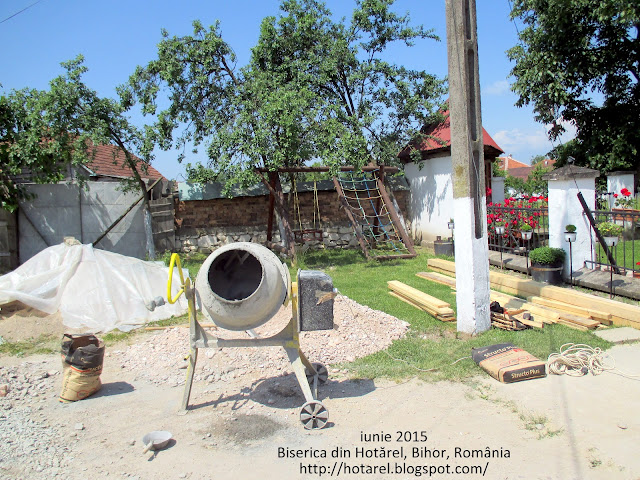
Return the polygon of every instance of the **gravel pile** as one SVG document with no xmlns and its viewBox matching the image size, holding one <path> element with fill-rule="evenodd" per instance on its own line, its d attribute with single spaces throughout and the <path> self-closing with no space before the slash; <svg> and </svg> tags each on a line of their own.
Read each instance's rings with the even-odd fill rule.
<svg viewBox="0 0 640 480">
<path fill-rule="evenodd" d="M 46 470 L 46 478 L 64 478 L 64 467 L 73 459 L 69 455 L 70 449 L 67 428 L 62 431 L 61 427 L 52 426 L 47 420 L 43 412 L 45 402 L 58 394 L 60 372 L 56 370 L 46 371 L 42 362 L 24 362 L 19 365 L 11 367 L 0 367 L 0 478 L 42 478 Z"/>
<path fill-rule="evenodd" d="M 0 367 L 0 479 L 28 478 L 33 479 L 68 478 L 76 454 L 77 444 L 85 434 L 83 423 L 63 424 L 55 417 L 47 418 L 48 407 L 57 402 L 61 381 L 61 368 L 51 359 L 42 361 L 26 361 L 16 365 Z M 334 330 L 302 332 L 300 336 L 301 349 L 312 362 L 321 362 L 328 366 L 362 357 L 385 348 L 406 333 L 408 324 L 382 312 L 373 310 L 340 295 L 334 301 Z M 176 387 L 184 384 L 186 360 L 189 351 L 188 328 L 174 327 L 141 338 L 138 343 L 117 350 L 106 348 L 104 369 L 120 369 L 134 377 L 134 381 L 144 381 L 160 386 Z M 237 377 L 267 378 L 290 372 L 291 368 L 283 348 L 277 347 L 263 348 L 213 348 L 200 350 L 194 382 L 230 382 Z M 255 331 L 261 338 L 273 335 L 286 326 L 291 316 L 291 307 L 283 307 L 275 317 Z M 211 328 L 210 334 L 225 338 L 246 337 L 246 333 Z M 80 468 L 79 475 L 84 475 L 85 468 Z"/>
<path fill-rule="evenodd" d="M 310 361 L 323 363 L 328 366 L 333 364 L 352 361 L 388 347 L 393 340 L 400 338 L 406 333 L 409 324 L 394 317 L 361 305 L 346 297 L 339 295 L 334 300 L 334 329 L 300 333 L 301 349 Z M 188 328 L 176 327 L 162 331 L 142 342 L 124 350 L 108 352 L 106 361 L 116 362 L 124 369 L 132 372 L 139 378 L 160 385 L 178 386 L 184 383 L 186 363 L 185 357 L 189 354 Z M 291 368 L 283 348 L 278 347 L 263 348 L 212 348 L 200 351 L 194 381 L 223 381 L 245 374 L 266 377 L 276 376 Z M 255 331 L 262 337 L 268 337 L 283 329 L 291 316 L 290 307 L 283 307 L 276 316 Z M 221 329 L 210 329 L 212 335 L 224 338 L 248 338 L 244 332 L 232 332 Z"/>
</svg>

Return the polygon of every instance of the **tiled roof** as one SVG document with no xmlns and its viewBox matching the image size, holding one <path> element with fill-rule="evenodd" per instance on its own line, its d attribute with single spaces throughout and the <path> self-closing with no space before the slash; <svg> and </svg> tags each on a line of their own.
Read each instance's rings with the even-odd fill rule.
<svg viewBox="0 0 640 480">
<path fill-rule="evenodd" d="M 422 133 L 429 136 L 421 140 L 420 145 L 415 145 L 414 141 L 411 145 L 406 147 L 399 153 L 398 157 L 405 161 L 410 161 L 410 153 L 412 149 L 419 149 L 423 155 L 426 153 L 433 153 L 450 149 L 451 141 L 451 133 L 449 116 L 449 112 L 447 111 L 443 112 L 446 118 L 442 123 L 429 125 L 422 129 Z M 485 154 L 490 153 L 496 156 L 504 151 L 502 150 L 483 127 L 483 142 Z"/>
<path fill-rule="evenodd" d="M 127 166 L 125 166 L 125 157 L 123 152 L 115 145 L 97 145 L 96 148 L 95 156 L 91 162 L 84 165 L 89 169 L 91 173 L 99 176 L 103 176 L 119 178 L 128 178 L 133 176 L 132 170 Z M 152 179 L 165 178 L 162 174 L 149 164 L 144 172 L 143 168 L 144 162 L 133 154 L 134 159 L 138 162 L 140 174 L 143 179 Z"/>
<path fill-rule="evenodd" d="M 503 170 L 511 172 L 512 169 L 523 168 L 530 168 L 530 165 L 525 164 L 511 157 L 511 155 L 504 157 L 498 157 L 497 159 L 499 162 L 499 168 Z"/>
</svg>

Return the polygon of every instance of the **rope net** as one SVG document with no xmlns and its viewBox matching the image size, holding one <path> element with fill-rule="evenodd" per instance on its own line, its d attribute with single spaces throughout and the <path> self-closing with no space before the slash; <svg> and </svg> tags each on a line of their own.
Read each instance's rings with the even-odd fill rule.
<svg viewBox="0 0 640 480">
<path fill-rule="evenodd" d="M 355 227 L 359 230 L 367 245 L 369 253 L 372 257 L 385 256 L 406 255 L 410 253 L 404 243 L 392 218 L 388 208 L 381 194 L 373 172 L 369 175 L 363 173 L 357 177 L 350 171 L 346 176 L 338 177 L 346 203 L 345 207 L 351 211 L 356 223 Z"/>
</svg>

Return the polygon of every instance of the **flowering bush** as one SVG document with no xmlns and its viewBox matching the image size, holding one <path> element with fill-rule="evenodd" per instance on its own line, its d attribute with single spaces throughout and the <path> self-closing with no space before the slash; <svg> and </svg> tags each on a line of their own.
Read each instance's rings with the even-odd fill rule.
<svg viewBox="0 0 640 480">
<path fill-rule="evenodd" d="M 623 188 L 620 192 L 621 196 L 616 193 L 613 195 L 615 199 L 615 206 L 621 208 L 635 208 L 636 204 L 635 200 L 631 192 L 627 188 Z"/>
<path fill-rule="evenodd" d="M 487 222 L 489 229 L 493 229 L 497 226 L 503 226 L 507 229 L 522 229 L 522 225 L 529 225 L 533 230 L 540 225 L 540 212 L 533 211 L 539 209 L 544 209 L 548 207 L 548 197 L 539 196 L 541 197 L 533 196 L 516 199 L 512 197 L 504 200 L 504 204 L 496 203 L 487 203 L 488 208 L 494 207 L 493 212 L 487 213 Z"/>
</svg>

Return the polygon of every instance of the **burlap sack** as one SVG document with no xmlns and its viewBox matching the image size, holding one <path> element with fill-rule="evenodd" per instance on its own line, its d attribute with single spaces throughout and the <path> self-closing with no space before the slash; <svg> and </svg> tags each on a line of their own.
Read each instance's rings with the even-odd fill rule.
<svg viewBox="0 0 640 480">
<path fill-rule="evenodd" d="M 64 334 L 61 349 L 63 368 L 62 390 L 59 398 L 60 402 L 71 402 L 83 399 L 98 391 L 101 387 L 100 375 L 102 371 L 105 348 L 103 342 L 93 335 L 76 335 Z"/>
</svg>

